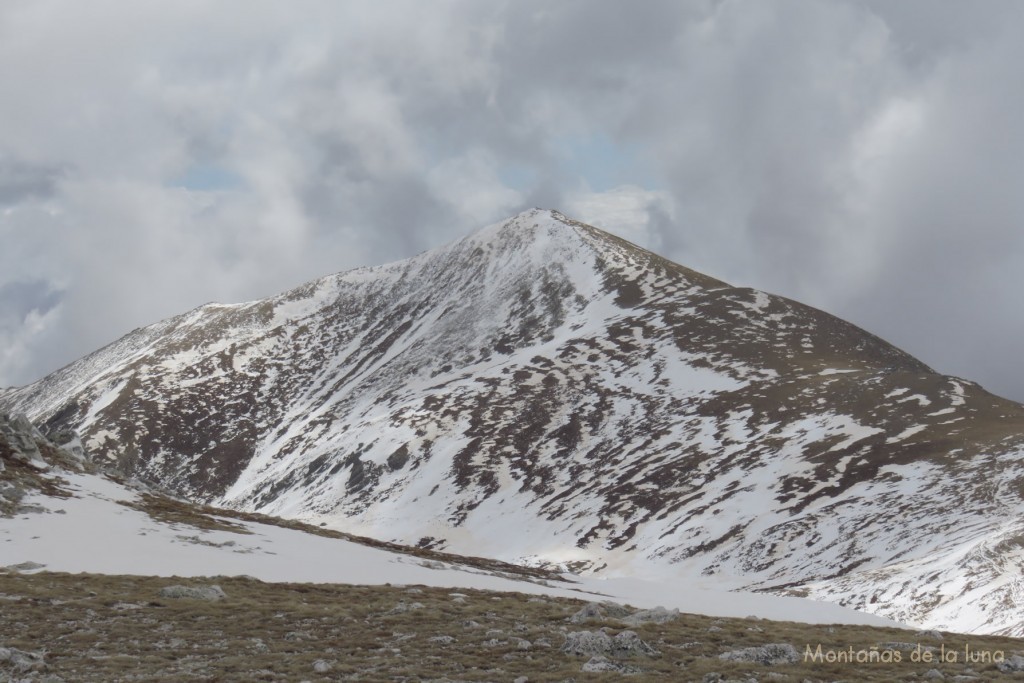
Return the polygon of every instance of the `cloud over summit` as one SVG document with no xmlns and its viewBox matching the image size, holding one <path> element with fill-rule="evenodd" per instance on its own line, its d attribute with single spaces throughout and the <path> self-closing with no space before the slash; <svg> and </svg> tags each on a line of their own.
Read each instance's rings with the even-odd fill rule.
<svg viewBox="0 0 1024 683">
<path fill-rule="evenodd" d="M 1024 58 L 1024 11 L 1018 3 L 889 2 L 646 2 L 635 6 L 582 2 L 301 3 L 141 3 L 40 0 L 0 6 L 0 271 L 0 384 L 27 383 L 136 327 L 212 300 L 235 301 L 266 296 L 328 272 L 405 257 L 532 205 L 559 208 L 719 278 L 801 299 L 866 327 L 942 371 L 967 376 L 1018 400 L 1024 399 L 1024 376 L 1015 357 L 1024 322 L 1016 296 L 1024 281 L 1024 149 L 1024 85 L 1017 73 Z"/>
</svg>

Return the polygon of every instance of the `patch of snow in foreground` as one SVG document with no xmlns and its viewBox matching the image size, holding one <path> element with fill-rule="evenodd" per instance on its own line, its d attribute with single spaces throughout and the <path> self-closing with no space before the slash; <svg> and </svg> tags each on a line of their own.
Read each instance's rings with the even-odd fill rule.
<svg viewBox="0 0 1024 683">
<path fill-rule="evenodd" d="M 538 584 L 452 563 L 442 563 L 295 530 L 235 520 L 251 534 L 203 530 L 186 525 L 157 522 L 144 513 L 118 504 L 117 500 L 135 500 L 138 494 L 106 479 L 91 475 L 63 474 L 78 497 L 63 499 L 34 495 L 24 502 L 49 508 L 49 512 L 24 514 L 0 521 L 0 567 L 35 561 L 51 571 L 168 576 L 248 575 L 267 582 L 300 582 L 378 585 L 386 583 L 470 588 L 589 599 L 608 599 L 642 608 L 660 606 L 711 616 L 760 618 L 818 623 L 900 625 L 885 619 L 822 602 L 757 594 L 725 592 L 684 580 L 649 581 L 630 578 L 601 579 L 572 577 L 576 584 Z"/>
</svg>

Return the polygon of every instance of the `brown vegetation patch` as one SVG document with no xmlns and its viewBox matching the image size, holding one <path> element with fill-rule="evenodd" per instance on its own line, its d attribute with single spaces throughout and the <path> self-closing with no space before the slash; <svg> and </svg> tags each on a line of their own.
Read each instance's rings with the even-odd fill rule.
<svg viewBox="0 0 1024 683">
<path fill-rule="evenodd" d="M 972 674 L 985 681 L 1005 679 L 995 663 L 964 663 L 964 646 L 976 653 L 1002 653 L 1006 660 L 1024 649 L 1023 641 L 1007 638 L 952 635 L 858 626 L 821 626 L 751 619 L 725 619 L 683 614 L 670 621 L 629 626 L 607 614 L 578 624 L 568 620 L 585 605 L 581 601 L 507 593 L 423 587 L 271 584 L 244 577 L 186 580 L 188 586 L 220 585 L 227 596 L 219 601 L 161 598 L 160 588 L 183 583 L 182 579 L 124 576 L 0 573 L 0 647 L 44 653 L 41 675 L 59 676 L 67 681 L 162 680 L 189 681 L 510 681 L 522 675 L 535 682 L 620 680 L 617 674 L 582 672 L 588 657 L 561 651 L 569 633 L 602 630 L 613 637 L 630 629 L 657 654 L 608 658 L 642 671 L 628 680 L 699 681 L 716 672 L 722 680 L 825 681 L 919 681 L 933 668 L 947 677 Z M 724 653 L 775 643 L 790 644 L 801 654 L 798 662 L 772 665 L 720 659 Z M 902 652 L 899 663 L 859 663 L 805 661 L 808 645 L 813 654 L 820 643 L 823 652 L 886 650 Z M 915 646 L 959 652 L 958 663 L 925 663 L 909 661 Z"/>
</svg>

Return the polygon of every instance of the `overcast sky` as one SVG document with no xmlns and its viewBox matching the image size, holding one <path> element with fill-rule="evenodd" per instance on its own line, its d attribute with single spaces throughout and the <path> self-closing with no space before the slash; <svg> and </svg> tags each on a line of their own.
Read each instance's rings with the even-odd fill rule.
<svg viewBox="0 0 1024 683">
<path fill-rule="evenodd" d="M 133 329 L 212 300 L 230 302 L 265 297 L 324 274 L 411 256 L 529 207 L 556 208 L 721 279 L 795 298 L 853 321 L 945 372 L 977 380 L 994 392 L 1024 401 L 1024 75 L 1024 3 L 1013 1 L 713 1 L 476 0 L 343 2 L 8 0 L 0 4 L 0 386 L 30 382 Z"/>
</svg>

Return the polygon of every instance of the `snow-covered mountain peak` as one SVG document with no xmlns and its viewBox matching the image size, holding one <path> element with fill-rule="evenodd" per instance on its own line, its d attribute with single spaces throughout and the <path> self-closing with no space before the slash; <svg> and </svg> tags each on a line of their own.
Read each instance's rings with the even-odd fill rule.
<svg viewBox="0 0 1024 683">
<path fill-rule="evenodd" d="M 1018 555 L 1024 509 L 1016 482 L 1024 475 L 1024 406 L 992 396 L 973 383 L 942 375 L 862 329 L 797 302 L 717 281 L 559 213 L 535 209 L 404 261 L 329 276 L 264 301 L 205 307 L 137 331 L 37 383 L 0 396 L 0 409 L 21 411 L 50 428 L 76 428 L 88 449 L 122 472 L 192 499 L 315 522 L 379 538 L 520 562 L 573 568 L 603 575 L 684 577 L 730 587 L 810 594 L 907 621 L 967 630 L 1024 631 L 1017 595 L 1024 594 L 1024 580 L 1003 574 Z"/>
<path fill-rule="evenodd" d="M 577 231 L 572 221 L 557 211 L 537 208 L 533 208 L 522 212 L 505 220 L 485 226 L 456 241 L 452 244 L 470 243 L 474 245 L 498 251 L 521 248 L 537 240 L 551 239 L 561 234 L 563 238 Z"/>
</svg>

